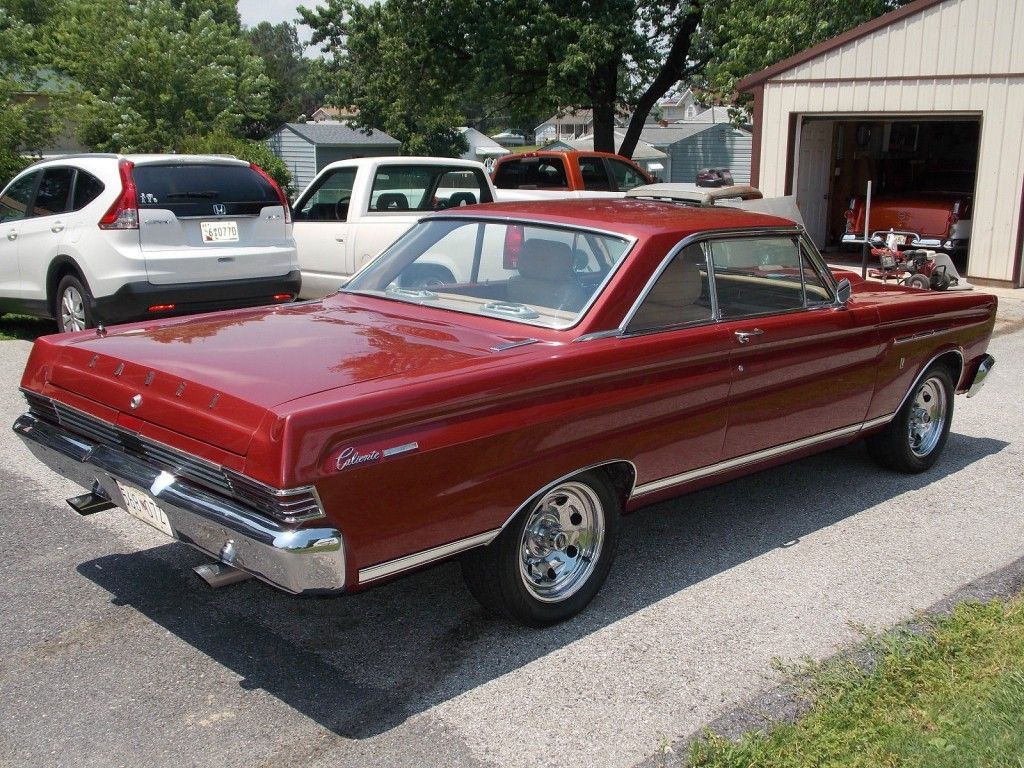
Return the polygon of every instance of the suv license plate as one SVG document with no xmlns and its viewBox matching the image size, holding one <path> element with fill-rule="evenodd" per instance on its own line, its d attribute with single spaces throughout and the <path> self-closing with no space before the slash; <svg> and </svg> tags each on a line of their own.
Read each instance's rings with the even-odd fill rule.
<svg viewBox="0 0 1024 768">
<path fill-rule="evenodd" d="M 214 222 L 200 222 L 203 243 L 230 242 L 239 242 L 239 235 L 237 222 L 233 221 L 218 221 Z"/>
<path fill-rule="evenodd" d="M 174 536 L 173 530 L 166 515 L 147 494 L 127 486 L 117 480 L 117 484 L 125 503 L 125 509 L 131 515 L 173 538 Z"/>
</svg>

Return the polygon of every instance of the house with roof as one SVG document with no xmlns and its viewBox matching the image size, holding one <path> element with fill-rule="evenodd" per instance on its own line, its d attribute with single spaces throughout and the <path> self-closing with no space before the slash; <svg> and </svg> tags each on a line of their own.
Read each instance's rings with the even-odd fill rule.
<svg viewBox="0 0 1024 768">
<path fill-rule="evenodd" d="M 593 132 L 594 121 L 592 109 L 574 109 L 553 116 L 535 128 L 534 133 L 536 144 L 542 146 L 556 141 L 576 139 Z"/>
<path fill-rule="evenodd" d="M 292 175 L 295 188 L 302 189 L 313 179 L 318 172 L 331 162 L 357 157 L 395 155 L 400 152 L 401 142 L 382 131 L 357 129 L 341 122 L 324 121 L 316 123 L 286 123 L 265 140 L 272 152 L 284 161 Z"/>
<path fill-rule="evenodd" d="M 474 128 L 462 126 L 457 129 L 466 141 L 468 149 L 461 157 L 465 159 L 478 161 L 489 165 L 498 157 L 511 152 L 491 138 Z"/>
</svg>

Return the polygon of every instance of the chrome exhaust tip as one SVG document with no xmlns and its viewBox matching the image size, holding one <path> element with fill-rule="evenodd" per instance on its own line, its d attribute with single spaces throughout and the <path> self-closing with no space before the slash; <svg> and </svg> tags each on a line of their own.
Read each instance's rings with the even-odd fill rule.
<svg viewBox="0 0 1024 768">
<path fill-rule="evenodd" d="M 106 495 L 98 483 L 94 482 L 93 486 L 91 491 L 82 495 L 66 499 L 66 501 L 79 515 L 86 516 L 110 509 L 116 506 Z"/>
<path fill-rule="evenodd" d="M 252 575 L 246 572 L 218 562 L 214 562 L 193 567 L 193 571 L 200 577 L 212 588 L 219 588 L 250 579 Z"/>
</svg>

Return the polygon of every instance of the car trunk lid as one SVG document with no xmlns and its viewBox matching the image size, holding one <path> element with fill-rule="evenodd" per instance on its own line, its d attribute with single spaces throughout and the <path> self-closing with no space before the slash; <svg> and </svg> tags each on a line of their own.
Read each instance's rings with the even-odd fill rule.
<svg viewBox="0 0 1024 768">
<path fill-rule="evenodd" d="M 427 373 L 494 354 L 515 339 L 437 322 L 419 321 L 366 310 L 336 302 L 328 305 L 318 302 L 271 309 L 238 311 L 163 323 L 151 328 L 138 324 L 110 330 L 105 336 L 87 336 L 67 343 L 50 373 L 50 383 L 118 411 L 121 421 L 151 423 L 244 456 L 253 432 L 276 405 L 327 390 L 356 386 L 387 377 Z"/>
</svg>

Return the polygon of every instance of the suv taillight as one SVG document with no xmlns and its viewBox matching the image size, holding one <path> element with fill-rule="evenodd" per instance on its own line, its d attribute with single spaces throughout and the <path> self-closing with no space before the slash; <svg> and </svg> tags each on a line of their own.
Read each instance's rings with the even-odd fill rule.
<svg viewBox="0 0 1024 768">
<path fill-rule="evenodd" d="M 107 230 L 130 230 L 139 228 L 139 220 L 137 198 L 137 191 L 133 176 L 134 164 L 130 161 L 122 159 L 117 163 L 121 182 L 121 193 L 98 223 L 99 228 Z"/>
<path fill-rule="evenodd" d="M 278 183 L 263 169 L 254 163 L 250 163 L 251 169 L 256 172 L 266 180 L 272 187 L 277 195 L 284 210 L 285 221 L 290 223 L 291 219 L 290 207 L 284 192 Z"/>
</svg>

